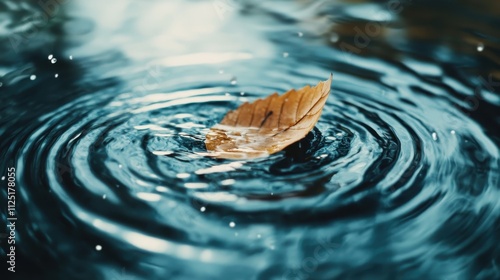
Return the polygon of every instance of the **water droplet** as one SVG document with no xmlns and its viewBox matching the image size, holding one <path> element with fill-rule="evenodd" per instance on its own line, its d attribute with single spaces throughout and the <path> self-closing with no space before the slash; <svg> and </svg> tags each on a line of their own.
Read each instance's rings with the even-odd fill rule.
<svg viewBox="0 0 500 280">
<path fill-rule="evenodd" d="M 102 246 L 100 245 L 96 245 L 95 248 L 97 251 L 101 251 L 102 250 Z"/>
<path fill-rule="evenodd" d="M 1 180 L 5 180 L 5 176 L 3 176 L 2 175 Z"/>
<path fill-rule="evenodd" d="M 200 210 L 201 212 L 205 212 L 206 210 L 206 208 L 205 207 L 201 207 Z"/>
<path fill-rule="evenodd" d="M 451 130 L 451 132 L 450 130 L 451 134 L 455 135 L 456 134 L 455 130 Z"/>
<path fill-rule="evenodd" d="M 484 49 L 484 44 L 482 43 L 478 43 L 477 47 L 477 51 L 480 52 L 482 52 Z"/>
<path fill-rule="evenodd" d="M 107 195 L 106 197 L 106 194 L 103 194 L 102 198 L 105 199 L 106 199 Z"/>
<path fill-rule="evenodd" d="M 231 221 L 229 224 L 230 227 L 233 228 L 234 228 L 236 224 L 234 223 L 236 222 Z"/>
<path fill-rule="evenodd" d="M 30 80 L 35 80 L 36 79 L 36 75 L 31 75 L 30 78 Z"/>
<path fill-rule="evenodd" d="M 73 56 L 71 54 L 69 57 L 70 60 L 73 60 Z"/>
<path fill-rule="evenodd" d="M 234 184 L 236 181 L 233 179 L 226 179 L 222 181 L 221 180 L 221 185 L 224 185 L 225 186 Z"/>
<path fill-rule="evenodd" d="M 117 166 L 121 169 L 123 166 L 120 164 Z"/>
<path fill-rule="evenodd" d="M 432 135 L 432 139 L 435 141 L 437 141 L 438 137 L 436 132 L 433 132 Z"/>
<path fill-rule="evenodd" d="M 236 85 L 237 83 L 237 79 L 238 78 L 234 77 L 233 78 L 232 77 L 230 81 L 231 85 Z"/>
<path fill-rule="evenodd" d="M 303 33 L 301 32 L 299 32 L 297 33 L 298 37 L 303 37 Z"/>
<path fill-rule="evenodd" d="M 48 60 L 51 60 L 53 58 L 53 54 L 51 54 L 48 56 Z"/>
<path fill-rule="evenodd" d="M 167 205 L 168 207 L 172 208 L 177 207 L 177 203 L 173 201 L 169 201 Z"/>
<path fill-rule="evenodd" d="M 54 75 L 56 79 L 57 78 L 58 78 L 59 75 L 57 73 Z"/>
<path fill-rule="evenodd" d="M 56 60 L 58 59 L 54 58 L 52 60 L 51 58 L 51 63 L 54 64 L 58 61 Z"/>
<path fill-rule="evenodd" d="M 282 54 L 284 58 L 286 58 L 290 55 L 289 54 L 288 52 L 283 52 L 283 54 Z"/>
<path fill-rule="evenodd" d="M 334 43 L 338 42 L 339 38 L 339 35 L 335 33 L 332 33 L 330 37 L 330 42 Z"/>
<path fill-rule="evenodd" d="M 182 179 L 190 177 L 190 174 L 188 173 L 179 173 L 175 176 L 178 178 Z"/>
<path fill-rule="evenodd" d="M 224 72 L 225 71 L 221 69 L 217 72 L 219 72 L 219 74 L 223 74 Z"/>
<path fill-rule="evenodd" d="M 189 189 L 203 189 L 208 187 L 209 185 L 206 183 L 201 182 L 197 183 L 185 183 L 184 186 Z"/>
</svg>

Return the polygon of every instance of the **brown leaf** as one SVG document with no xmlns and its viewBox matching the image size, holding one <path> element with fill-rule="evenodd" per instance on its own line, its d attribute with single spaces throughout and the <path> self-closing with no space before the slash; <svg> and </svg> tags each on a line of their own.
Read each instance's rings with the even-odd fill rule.
<svg viewBox="0 0 500 280">
<path fill-rule="evenodd" d="M 313 129 L 319 118 L 330 92 L 332 76 L 326 81 L 320 82 L 314 87 L 306 86 L 298 90 L 292 89 L 282 95 L 275 93 L 264 99 L 259 99 L 251 103 L 246 102 L 236 109 L 228 112 L 219 124 L 212 127 L 206 137 L 205 144 L 210 156 L 229 159 L 237 159 L 263 157 L 280 151 L 303 138 Z"/>
</svg>

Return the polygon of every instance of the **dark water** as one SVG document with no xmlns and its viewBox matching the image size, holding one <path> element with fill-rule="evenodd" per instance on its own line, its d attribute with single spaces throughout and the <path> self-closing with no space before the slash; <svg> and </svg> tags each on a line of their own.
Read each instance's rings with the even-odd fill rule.
<svg viewBox="0 0 500 280">
<path fill-rule="evenodd" d="M 0 3 L 0 80 L 2 201 L 7 201 L 7 168 L 16 167 L 16 274 L 9 272 L 4 262 L 1 275 L 16 279 L 500 279 L 500 194 L 499 173 L 500 113 L 500 6 L 497 1 L 271 1 L 66 1 L 52 6 L 30 1 L 4 1 Z M 204 134 L 230 110 L 247 101 L 327 79 L 331 71 L 334 76 L 332 92 L 318 124 L 306 139 L 285 151 L 263 159 L 247 161 L 216 160 L 204 157 Z M 6 238 L 2 238 L 2 256 L 7 253 Z M 6 202 L 2 206 L 2 220 L 6 220 Z"/>
</svg>

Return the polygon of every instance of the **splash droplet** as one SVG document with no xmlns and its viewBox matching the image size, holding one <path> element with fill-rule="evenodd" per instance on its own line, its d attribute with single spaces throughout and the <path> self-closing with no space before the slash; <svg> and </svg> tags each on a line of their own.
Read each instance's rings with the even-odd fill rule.
<svg viewBox="0 0 500 280">
<path fill-rule="evenodd" d="M 102 246 L 100 245 L 96 245 L 95 248 L 97 251 L 101 251 L 102 250 Z"/>
<path fill-rule="evenodd" d="M 179 173 L 175 176 L 178 178 L 182 179 L 190 177 L 190 174 L 188 173 Z"/>
<path fill-rule="evenodd" d="M 70 60 L 73 60 L 73 56 L 71 54 L 69 57 Z"/>
<path fill-rule="evenodd" d="M 334 43 L 338 42 L 339 38 L 339 35 L 336 33 L 332 33 L 330 37 L 330 42 Z"/>
<path fill-rule="evenodd" d="M 206 210 L 206 208 L 205 207 L 201 207 L 200 210 L 201 212 L 205 212 Z"/>
<path fill-rule="evenodd" d="M 2 175 L 1 180 L 5 180 L 5 176 L 3 176 Z"/>
<path fill-rule="evenodd" d="M 237 83 L 237 79 L 238 78 L 235 77 L 231 78 L 230 83 L 232 85 L 236 85 Z"/>
<path fill-rule="evenodd" d="M 52 58 L 51 61 L 52 64 L 54 64 L 58 61 L 57 60 L 56 58 Z"/>
<path fill-rule="evenodd" d="M 58 78 L 59 75 L 57 73 L 54 75 L 56 79 L 57 78 Z"/>
<path fill-rule="evenodd" d="M 105 199 L 107 198 L 106 194 L 103 194 L 102 198 Z"/>
<path fill-rule="evenodd" d="M 455 130 L 451 130 L 451 134 L 455 135 L 456 133 L 456 131 Z"/>
<path fill-rule="evenodd" d="M 123 166 L 120 164 L 117 166 L 121 169 Z"/>
<path fill-rule="evenodd" d="M 51 53 L 48 57 L 48 60 L 50 60 L 54 57 L 53 56 Z"/>
<path fill-rule="evenodd" d="M 236 181 L 233 179 L 226 179 L 222 181 L 221 180 L 220 184 L 226 186 L 234 184 Z"/>
<path fill-rule="evenodd" d="M 35 80 L 36 79 L 36 75 L 31 75 L 30 78 L 30 80 Z"/>
<path fill-rule="evenodd" d="M 231 221 L 229 224 L 230 227 L 233 228 L 236 226 L 235 222 Z"/>
<path fill-rule="evenodd" d="M 432 135 L 432 139 L 435 141 L 437 141 L 438 137 L 436 132 L 433 132 Z"/>
<path fill-rule="evenodd" d="M 0 81 L 0 87 L 4 86 L 3 85 L 2 81 L 1 83 Z"/>
<path fill-rule="evenodd" d="M 283 52 L 283 54 L 282 54 L 284 58 L 286 58 L 290 55 L 289 54 L 288 52 Z"/>
<path fill-rule="evenodd" d="M 298 37 L 303 37 L 303 33 L 301 32 L 299 32 L 297 33 Z"/>
<path fill-rule="evenodd" d="M 482 52 L 484 49 L 484 44 L 482 43 L 478 43 L 477 47 L 477 51 L 480 52 Z"/>
</svg>

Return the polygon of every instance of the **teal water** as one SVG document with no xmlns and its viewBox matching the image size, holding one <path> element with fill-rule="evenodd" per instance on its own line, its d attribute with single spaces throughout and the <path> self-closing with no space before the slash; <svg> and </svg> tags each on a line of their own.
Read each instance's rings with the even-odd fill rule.
<svg viewBox="0 0 500 280">
<path fill-rule="evenodd" d="M 500 214 L 499 153 L 500 67 L 499 7 L 496 2 L 448 1 L 241 1 L 67 1 L 48 6 L 31 1 L 5 1 L 0 4 L 0 90 L 1 176 L 7 176 L 7 168 L 16 167 L 17 273 L 7 275 L 16 279 L 500 279 Z M 286 150 L 263 159 L 242 161 L 220 160 L 205 157 L 204 134 L 228 111 L 247 101 L 326 80 L 332 72 L 334 77 L 331 92 L 318 125 L 305 139 Z M 2 201 L 6 201 L 7 189 L 2 186 Z M 2 218 L 6 220 L 6 208 L 2 206 Z M 2 254 L 8 249 L 2 239 Z"/>
</svg>

